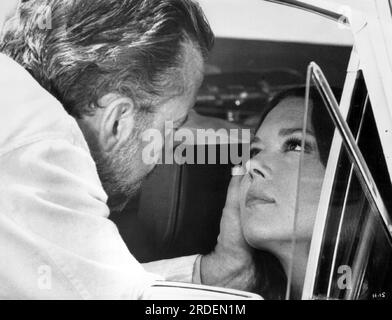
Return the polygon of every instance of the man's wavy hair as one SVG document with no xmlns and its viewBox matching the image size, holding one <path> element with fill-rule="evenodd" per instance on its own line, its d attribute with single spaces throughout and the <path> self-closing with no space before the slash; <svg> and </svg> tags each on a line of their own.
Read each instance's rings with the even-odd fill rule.
<svg viewBox="0 0 392 320">
<path fill-rule="evenodd" d="M 18 17 L 6 27 L 0 47 L 0 51 L 8 55 L 27 69 L 39 83 L 60 101 L 68 113 L 78 118 L 93 113 L 99 99 L 108 92 L 116 92 L 133 98 L 139 110 L 152 108 L 157 100 L 184 85 L 178 74 L 184 64 L 184 44 L 190 42 L 199 50 L 205 60 L 213 44 L 214 36 L 200 6 L 192 0 L 28 0 L 21 4 Z M 42 23 L 45 17 L 51 17 L 50 29 L 43 28 Z"/>
</svg>

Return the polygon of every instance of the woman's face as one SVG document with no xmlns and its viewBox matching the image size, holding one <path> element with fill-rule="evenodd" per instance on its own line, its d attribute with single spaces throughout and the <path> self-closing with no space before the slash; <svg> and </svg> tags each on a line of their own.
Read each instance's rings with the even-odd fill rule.
<svg viewBox="0 0 392 320">
<path fill-rule="evenodd" d="M 268 114 L 258 131 L 251 146 L 250 170 L 241 183 L 240 199 L 241 203 L 241 218 L 242 226 L 245 237 L 251 246 L 261 249 L 267 249 L 281 242 L 291 241 L 293 234 L 294 215 L 296 203 L 298 176 L 300 159 L 305 100 L 301 98 L 292 97 L 284 99 Z M 297 223 L 297 239 L 304 240 L 310 240 L 318 204 L 325 169 L 320 160 L 317 144 L 309 117 L 308 122 L 308 131 L 305 142 L 304 164 L 302 168 L 300 190 L 299 210 Z"/>
</svg>

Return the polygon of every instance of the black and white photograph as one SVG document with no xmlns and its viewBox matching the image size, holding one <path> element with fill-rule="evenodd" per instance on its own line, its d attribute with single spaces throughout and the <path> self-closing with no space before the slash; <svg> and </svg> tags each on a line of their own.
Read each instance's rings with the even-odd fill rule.
<svg viewBox="0 0 392 320">
<path fill-rule="evenodd" d="M 392 301 L 392 0 L 0 0 L 0 301 L 144 300 L 140 311 L 147 319 L 230 315 L 246 319 L 252 309 L 259 309 L 270 300 L 347 300 Z"/>
</svg>

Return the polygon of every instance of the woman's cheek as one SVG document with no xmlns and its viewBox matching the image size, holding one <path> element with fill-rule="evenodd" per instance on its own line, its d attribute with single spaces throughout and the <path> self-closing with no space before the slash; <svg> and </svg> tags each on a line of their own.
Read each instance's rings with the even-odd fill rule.
<svg viewBox="0 0 392 320">
<path fill-rule="evenodd" d="M 298 185 L 298 177 L 299 167 L 296 162 L 285 162 L 276 170 L 276 174 L 274 177 L 274 189 L 277 194 L 275 194 L 279 206 L 291 211 L 295 209 L 295 207 Z"/>
<path fill-rule="evenodd" d="M 246 198 L 247 193 L 249 188 L 251 184 L 250 178 L 248 173 L 243 178 L 240 184 L 240 188 L 239 193 L 240 191 L 240 198 L 239 196 L 240 201 L 240 205 L 245 204 Z"/>
<path fill-rule="evenodd" d="M 246 199 L 247 193 L 251 185 L 251 183 L 249 175 L 245 175 L 241 182 L 240 188 L 239 193 L 240 191 L 240 198 L 239 196 L 240 204 L 240 215 L 241 223 L 243 230 L 244 233 L 246 233 L 246 230 L 250 222 L 249 220 L 249 216 L 246 211 Z"/>
<path fill-rule="evenodd" d="M 307 237 L 310 239 L 313 232 L 314 223 L 316 218 L 318 207 L 320 200 L 322 186 L 324 178 L 325 170 L 321 164 L 317 163 L 308 163 L 306 168 L 303 172 L 303 179 L 301 180 L 299 198 L 299 209 L 300 231 L 303 237 Z"/>
</svg>

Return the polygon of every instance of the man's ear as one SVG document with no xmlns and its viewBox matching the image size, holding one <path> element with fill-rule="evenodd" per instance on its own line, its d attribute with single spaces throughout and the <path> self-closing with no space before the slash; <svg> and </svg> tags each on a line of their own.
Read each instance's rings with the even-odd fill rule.
<svg viewBox="0 0 392 320">
<path fill-rule="evenodd" d="M 101 117 L 99 135 L 99 140 L 104 152 L 112 152 L 124 145 L 130 138 L 134 128 L 134 104 L 132 99 L 123 96 L 119 96 L 109 100 L 111 102 L 106 105 L 102 105 L 103 108 Z"/>
</svg>

